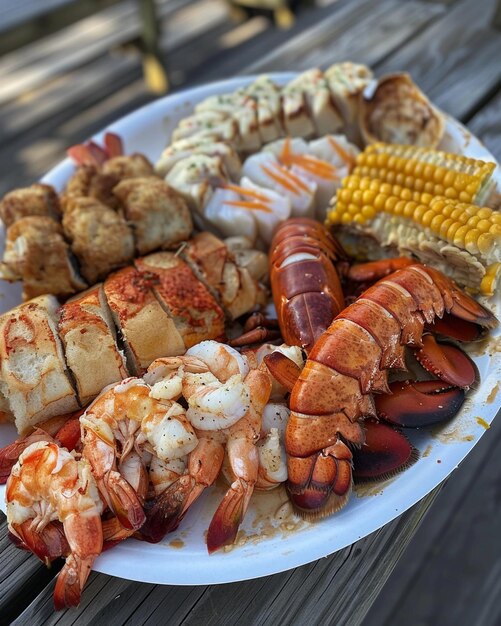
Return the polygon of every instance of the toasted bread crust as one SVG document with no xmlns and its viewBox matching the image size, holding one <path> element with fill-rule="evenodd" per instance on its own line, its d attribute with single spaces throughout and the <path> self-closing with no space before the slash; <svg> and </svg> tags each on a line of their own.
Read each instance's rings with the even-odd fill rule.
<svg viewBox="0 0 501 626">
<path fill-rule="evenodd" d="M 140 271 L 132 267 L 127 267 L 109 277 L 104 284 L 104 291 L 115 322 L 119 329 L 126 344 L 126 349 L 130 367 L 135 375 L 144 371 L 153 360 L 161 356 L 171 356 L 183 354 L 186 348 L 173 320 L 159 303 L 152 290 L 152 284 L 157 279 L 156 275 Z"/>
<path fill-rule="evenodd" d="M 136 268 L 155 277 L 152 285 L 161 302 L 173 319 L 187 349 L 206 338 L 219 338 L 224 336 L 224 313 L 214 297 L 183 260 L 174 253 L 161 252 L 136 260 Z"/>
<path fill-rule="evenodd" d="M 50 416 L 74 411 L 79 408 L 76 394 L 66 373 L 66 367 L 61 344 L 56 332 L 58 301 L 52 296 L 42 296 L 19 306 L 0 317 L 0 391 L 7 399 L 15 418 L 16 426 L 20 434 L 24 434 L 39 422 Z"/>
<path fill-rule="evenodd" d="M 61 307 L 59 326 L 59 333 L 65 348 L 66 360 L 75 380 L 80 403 L 84 406 L 97 395 L 107 385 L 127 377 L 129 373 L 126 367 L 125 358 L 116 344 L 115 332 L 107 320 L 107 314 L 102 305 L 100 298 L 100 292 L 103 286 L 98 285 L 75 299 L 67 303 Z"/>
</svg>

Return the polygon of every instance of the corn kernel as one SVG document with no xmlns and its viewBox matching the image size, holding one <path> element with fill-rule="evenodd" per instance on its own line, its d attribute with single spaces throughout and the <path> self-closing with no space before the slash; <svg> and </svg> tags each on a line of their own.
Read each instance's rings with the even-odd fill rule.
<svg viewBox="0 0 501 626">
<path fill-rule="evenodd" d="M 355 215 L 353 219 L 354 222 L 361 225 L 365 223 L 365 218 L 360 213 L 356 215 Z"/>
<path fill-rule="evenodd" d="M 407 218 L 409 218 L 413 216 L 415 210 L 418 205 L 418 203 L 414 201 L 409 201 L 408 203 L 407 201 L 403 211 L 403 216 Z"/>
<path fill-rule="evenodd" d="M 343 186 L 344 184 L 348 189 L 357 190 L 359 187 L 360 182 L 360 178 L 356 176 L 352 176 L 345 179 L 346 183 L 343 182 Z"/>
<path fill-rule="evenodd" d="M 397 215 L 401 215 L 403 212 L 407 203 L 405 200 L 399 200 L 396 204 L 394 210 L 394 214 Z"/>
<path fill-rule="evenodd" d="M 467 225 L 461 225 L 456 231 L 453 238 L 453 241 L 456 246 L 464 248 L 465 244 L 465 239 L 469 229 Z"/>
<path fill-rule="evenodd" d="M 377 155 L 377 157 L 376 162 L 378 167 L 381 168 L 386 167 L 389 159 L 389 155 L 385 153 L 382 153 Z"/>
<path fill-rule="evenodd" d="M 372 205 L 376 196 L 376 192 L 372 191 L 373 190 L 366 189 L 362 194 L 362 203 L 365 205 Z"/>
<path fill-rule="evenodd" d="M 427 211 L 429 207 L 425 205 L 421 204 L 416 207 L 413 218 L 417 223 L 421 223 L 423 215 Z"/>
<path fill-rule="evenodd" d="M 399 197 L 402 191 L 402 187 L 400 185 L 396 184 L 394 184 L 392 188 L 392 195 Z"/>
<path fill-rule="evenodd" d="M 377 192 L 382 191 L 383 184 L 381 184 L 381 181 L 377 179 L 372 179 L 370 185 L 370 189 Z"/>
<path fill-rule="evenodd" d="M 404 200 L 408 201 L 412 199 L 412 192 L 410 189 L 404 188 L 403 188 L 400 194 L 400 198 Z"/>
<path fill-rule="evenodd" d="M 420 201 L 424 204 L 430 205 L 432 202 L 434 198 L 434 196 L 428 192 L 426 192 L 421 194 L 421 199 Z"/>
<path fill-rule="evenodd" d="M 462 173 L 458 173 L 455 178 L 454 183 L 454 187 L 457 191 L 462 192 L 467 186 L 470 181 L 470 177 L 467 175 Z"/>
<path fill-rule="evenodd" d="M 426 164 L 423 173 L 423 178 L 428 181 L 433 181 L 434 170 L 434 166 L 430 164 Z"/>
<path fill-rule="evenodd" d="M 378 165 L 378 155 L 374 154 L 368 154 L 367 157 L 362 160 L 362 163 L 365 164 L 370 167 L 377 167 Z M 362 153 L 360 156 L 364 155 Z"/>
<path fill-rule="evenodd" d="M 354 203 L 358 205 L 361 205 L 362 203 L 363 192 L 359 189 L 358 189 L 353 192 L 352 201 Z"/>
<path fill-rule="evenodd" d="M 430 225 L 429 226 L 432 231 L 437 234 L 439 234 L 441 225 L 444 221 L 447 218 L 442 214 L 436 214 L 431 221 Z"/>
<path fill-rule="evenodd" d="M 485 254 L 489 253 L 494 245 L 495 241 L 495 236 L 490 233 L 482 233 L 478 239 L 477 244 L 479 250 L 481 254 Z"/>
<path fill-rule="evenodd" d="M 394 196 L 390 196 L 387 201 L 385 207 L 385 211 L 392 213 L 398 201 L 398 198 Z"/>
<path fill-rule="evenodd" d="M 412 175 L 414 170 L 415 164 L 415 160 L 411 159 L 409 159 L 405 164 L 404 168 L 404 172 L 407 176 L 408 177 L 412 179 Z"/>
<path fill-rule="evenodd" d="M 447 232 L 446 239 L 450 241 L 454 241 L 454 238 L 456 233 L 462 225 L 460 222 L 454 221 L 453 221 Z"/>
<path fill-rule="evenodd" d="M 446 239 L 447 237 L 447 233 L 450 226 L 454 223 L 452 219 L 450 218 L 446 218 L 440 227 L 440 232 L 439 234 L 441 238 Z"/>
<path fill-rule="evenodd" d="M 409 188 L 412 189 L 419 191 L 418 186 L 419 183 L 423 184 L 421 180 L 420 182 L 419 179 L 415 179 L 411 176 L 406 176 L 405 178 L 404 185 Z"/>
<path fill-rule="evenodd" d="M 362 177 L 360 183 L 360 187 L 359 185 L 360 190 L 365 191 L 365 190 L 369 189 L 371 179 L 367 177 Z"/>
<path fill-rule="evenodd" d="M 350 203 L 347 208 L 348 213 L 349 212 L 352 217 L 357 214 L 360 210 L 360 207 L 356 204 Z"/>
<path fill-rule="evenodd" d="M 485 219 L 492 218 L 494 213 L 491 208 L 485 207 L 483 207 L 478 210 L 477 214 L 481 219 Z"/>
<path fill-rule="evenodd" d="M 445 194 L 445 189 L 443 185 L 439 184 L 435 184 L 434 187 L 434 193 L 439 196 L 441 196 Z"/>
<path fill-rule="evenodd" d="M 388 199 L 388 195 L 384 193 L 379 193 L 374 200 L 374 206 L 377 211 L 381 211 L 384 210 L 385 205 Z"/>
<path fill-rule="evenodd" d="M 444 186 L 449 187 L 453 187 L 456 174 L 453 170 L 448 170 L 446 172 L 442 182 L 443 182 Z"/>
<path fill-rule="evenodd" d="M 405 184 L 405 174 L 401 172 L 398 172 L 396 175 L 395 180 L 396 184 L 401 185 L 401 186 Z"/>
<path fill-rule="evenodd" d="M 434 183 L 430 181 L 426 181 L 424 187 L 424 191 L 429 194 L 434 194 Z"/>
<path fill-rule="evenodd" d="M 452 199 L 456 199 L 458 198 L 458 194 L 457 190 L 452 187 L 447 187 L 445 190 L 444 194 L 446 198 Z"/>
<path fill-rule="evenodd" d="M 442 184 L 445 176 L 446 171 L 445 168 L 441 167 L 436 167 L 436 168 L 433 174 L 433 179 L 435 183 Z"/>
<path fill-rule="evenodd" d="M 337 194 L 338 200 L 348 203 L 351 201 L 353 193 L 351 189 L 343 188 L 339 190 L 338 190 Z"/>
<path fill-rule="evenodd" d="M 342 214 L 341 219 L 341 223 L 345 225 L 351 223 L 352 219 L 352 218 L 349 212 L 346 212 Z"/>
<path fill-rule="evenodd" d="M 491 224 L 491 222 L 487 219 L 481 219 L 476 223 L 476 228 L 481 232 L 488 232 L 490 228 Z M 478 214 L 477 217 L 479 217 Z"/>
<path fill-rule="evenodd" d="M 421 223 L 423 227 L 429 227 L 431 224 L 432 220 L 436 215 L 436 213 L 434 209 L 429 209 L 423 214 L 422 218 Z"/>
<path fill-rule="evenodd" d="M 390 155 L 389 160 L 388 158 L 387 165 L 388 169 L 395 169 L 397 162 L 397 157 L 392 155 Z"/>
<path fill-rule="evenodd" d="M 473 198 L 476 194 L 478 190 L 479 184 L 478 180 L 470 183 L 466 186 L 465 191 L 470 194 L 471 198 Z"/>
<path fill-rule="evenodd" d="M 477 224 L 481 221 L 478 215 L 473 215 L 468 219 L 467 224 L 472 228 L 476 228 Z"/>
<path fill-rule="evenodd" d="M 444 209 L 446 205 L 446 201 L 442 199 L 439 199 L 431 202 L 430 205 L 436 212 L 442 212 Z"/>
<path fill-rule="evenodd" d="M 374 207 L 369 205 L 366 205 L 362 207 L 362 216 L 367 220 L 371 220 L 375 217 L 376 213 Z"/>
<path fill-rule="evenodd" d="M 501 224 L 494 224 L 490 226 L 489 233 L 498 238 L 501 237 Z"/>
<path fill-rule="evenodd" d="M 388 183 L 392 184 L 392 186 L 395 182 L 396 177 L 396 173 L 392 171 L 388 171 L 388 172 L 384 177 Z M 380 176 L 383 177 L 383 175 Z"/>
<path fill-rule="evenodd" d="M 414 170 L 414 174 L 416 178 L 421 178 L 423 177 L 423 173 L 425 168 L 425 164 L 421 162 L 417 162 Z"/>
<path fill-rule="evenodd" d="M 501 213 L 493 212 L 492 213 L 490 217 L 491 222 L 495 224 L 501 224 Z"/>
<path fill-rule="evenodd" d="M 478 250 L 477 241 L 481 233 L 477 229 L 473 228 L 468 231 L 464 239 L 465 249 L 472 254 L 477 254 Z M 470 228 L 467 225 L 466 228 Z"/>
</svg>

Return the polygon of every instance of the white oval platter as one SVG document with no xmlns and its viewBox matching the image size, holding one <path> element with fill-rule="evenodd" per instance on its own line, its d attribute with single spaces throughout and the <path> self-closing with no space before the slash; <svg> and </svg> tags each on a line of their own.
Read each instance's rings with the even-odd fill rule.
<svg viewBox="0 0 501 626">
<path fill-rule="evenodd" d="M 160 544 L 150 544 L 130 539 L 100 556 L 93 565 L 96 571 L 137 581 L 165 584 L 193 585 L 235 582 L 281 572 L 331 554 L 372 533 L 411 507 L 445 479 L 474 447 L 496 415 L 501 398 L 501 392 L 496 396 L 501 375 L 501 340 L 498 330 L 488 342 L 473 347 L 472 355 L 480 372 L 481 384 L 465 403 L 459 415 L 450 422 L 432 430 L 406 431 L 412 442 L 421 452 L 421 458 L 411 468 L 389 481 L 355 491 L 346 507 L 336 515 L 311 525 L 290 516 L 278 518 L 274 514 L 287 499 L 283 488 L 267 494 L 255 494 L 235 547 L 209 556 L 205 544 L 205 532 L 224 490 L 223 486 L 216 486 L 192 507 L 178 530 L 170 534 Z M 126 153 L 141 151 L 155 163 L 178 121 L 190 113 L 196 103 L 210 95 L 230 92 L 251 82 L 254 77 L 240 77 L 189 90 L 160 99 L 119 120 L 106 129 L 118 133 L 124 140 Z M 458 122 L 448 117 L 445 137 L 440 148 L 486 160 L 495 160 L 485 147 Z M 73 170 L 73 164 L 67 158 L 42 179 L 61 191 Z M 0 313 L 20 303 L 20 288 L 3 283 L 0 288 Z M 15 439 L 15 429 L 10 425 L 0 425 L 0 448 Z M 283 73 L 270 76 L 279 84 L 284 84 L 296 75 Z M 5 488 L 0 486 L 0 508 L 5 511 Z M 490 302 L 489 306 L 499 316 L 499 302 Z M 495 176 L 501 189 L 501 175 L 498 166 Z M 93 138 L 100 142 L 102 133 Z"/>
</svg>

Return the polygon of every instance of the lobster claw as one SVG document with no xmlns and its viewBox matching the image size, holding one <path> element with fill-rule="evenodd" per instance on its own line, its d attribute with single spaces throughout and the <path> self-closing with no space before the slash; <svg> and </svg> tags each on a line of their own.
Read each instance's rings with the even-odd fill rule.
<svg viewBox="0 0 501 626">
<path fill-rule="evenodd" d="M 443 335 L 449 338 L 455 339 L 459 341 L 468 342 L 476 341 L 482 338 L 485 333 L 481 326 L 473 322 L 467 321 L 457 318 L 450 314 L 445 313 L 441 319 L 437 318 L 431 323 L 425 325 L 426 330 Z"/>
<path fill-rule="evenodd" d="M 465 388 L 471 387 L 477 379 L 477 370 L 475 365 L 471 359 L 460 349 L 452 344 L 444 343 L 438 343 L 433 335 L 427 334 L 422 336 L 422 347 L 418 349 L 414 352 L 416 358 L 421 365 L 428 371 L 450 385 Z"/>
<path fill-rule="evenodd" d="M 445 384 L 439 380 L 430 380 L 428 381 L 397 381 L 389 384 L 391 394 L 380 394 L 375 397 L 375 404 L 378 417 L 398 426 L 414 428 L 426 426 L 451 419 L 457 414 L 465 399 L 465 390 Z"/>
<path fill-rule="evenodd" d="M 359 448 L 355 449 L 353 453 L 354 471 L 354 479 L 362 481 L 387 479 L 411 466 L 419 457 L 419 453 L 402 433 L 371 418 L 365 421 L 365 443 Z"/>
</svg>

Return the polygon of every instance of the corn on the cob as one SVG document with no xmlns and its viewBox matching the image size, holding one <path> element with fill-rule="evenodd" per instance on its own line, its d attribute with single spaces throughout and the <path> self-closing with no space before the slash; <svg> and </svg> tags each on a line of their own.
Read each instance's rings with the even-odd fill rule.
<svg viewBox="0 0 501 626">
<path fill-rule="evenodd" d="M 419 148 L 412 146 L 378 143 L 367 147 L 365 151 L 359 155 L 353 174 L 364 177 L 378 178 L 385 182 L 405 186 L 414 191 L 428 193 L 452 199 L 481 205 L 487 202 L 494 186 L 492 175 L 496 167 L 495 163 L 477 160 L 460 155 L 446 153 L 428 148 Z"/>
<path fill-rule="evenodd" d="M 328 215 L 328 224 L 348 226 L 375 239 L 380 245 L 397 247 L 402 253 L 411 253 L 424 262 L 438 263 L 462 285 L 486 294 L 492 293 L 501 269 L 501 213 L 486 207 L 482 207 L 441 196 L 435 196 L 428 192 L 420 192 L 407 186 L 385 182 L 377 178 L 363 177 L 353 175 L 344 179 L 342 188 L 338 191 Z"/>
</svg>

